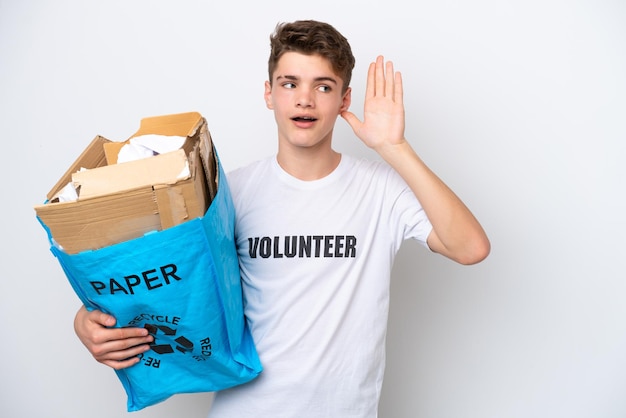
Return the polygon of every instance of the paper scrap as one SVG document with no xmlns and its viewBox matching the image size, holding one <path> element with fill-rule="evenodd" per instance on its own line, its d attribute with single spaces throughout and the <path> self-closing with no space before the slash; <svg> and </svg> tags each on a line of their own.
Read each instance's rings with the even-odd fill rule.
<svg viewBox="0 0 626 418">
<path fill-rule="evenodd" d="M 131 138 L 128 143 L 121 148 L 117 158 L 118 163 L 137 160 L 138 159 L 150 157 L 154 155 L 162 154 L 180 149 L 188 137 L 176 136 L 172 136 L 152 134 L 147 134 Z"/>
</svg>

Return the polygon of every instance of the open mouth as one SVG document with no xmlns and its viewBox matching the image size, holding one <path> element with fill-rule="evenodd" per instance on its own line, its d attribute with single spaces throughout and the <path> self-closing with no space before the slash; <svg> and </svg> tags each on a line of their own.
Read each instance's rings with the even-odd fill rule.
<svg viewBox="0 0 626 418">
<path fill-rule="evenodd" d="M 313 122 L 317 120 L 316 118 L 303 116 L 304 117 L 293 117 L 292 120 L 296 122 Z"/>
</svg>

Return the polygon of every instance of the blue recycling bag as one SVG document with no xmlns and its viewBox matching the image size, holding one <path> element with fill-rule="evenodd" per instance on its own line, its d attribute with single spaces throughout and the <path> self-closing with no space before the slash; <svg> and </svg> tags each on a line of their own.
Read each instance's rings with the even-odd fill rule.
<svg viewBox="0 0 626 418">
<path fill-rule="evenodd" d="M 149 233 L 139 238 L 102 248 L 71 255 L 56 247 L 48 230 L 52 252 L 57 258 L 74 290 L 87 309 L 98 309 L 116 316 L 118 326 L 146 327 L 154 337 L 151 349 L 143 354 L 139 363 L 126 369 L 115 371 L 128 396 L 127 411 L 136 411 L 165 400 L 174 394 L 217 391 L 248 382 L 256 377 L 262 369 L 254 344 L 244 318 L 239 268 L 234 239 L 234 210 L 231 196 L 224 173 L 218 159 L 219 183 L 217 193 L 204 216 L 161 231 Z"/>
</svg>

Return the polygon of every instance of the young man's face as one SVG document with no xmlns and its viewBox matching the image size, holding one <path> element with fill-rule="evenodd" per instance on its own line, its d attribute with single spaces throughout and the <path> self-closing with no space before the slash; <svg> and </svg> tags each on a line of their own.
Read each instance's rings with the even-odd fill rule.
<svg viewBox="0 0 626 418">
<path fill-rule="evenodd" d="M 350 104 L 350 88 L 342 95 L 343 80 L 334 73 L 328 61 L 318 55 L 306 55 L 294 52 L 287 52 L 280 58 L 273 75 L 272 85 L 267 81 L 265 85 L 265 99 L 268 108 L 274 111 L 278 129 L 280 147 L 300 147 L 304 148 L 313 147 L 330 146 L 333 130 L 337 117 L 342 111 L 347 110 Z"/>
</svg>

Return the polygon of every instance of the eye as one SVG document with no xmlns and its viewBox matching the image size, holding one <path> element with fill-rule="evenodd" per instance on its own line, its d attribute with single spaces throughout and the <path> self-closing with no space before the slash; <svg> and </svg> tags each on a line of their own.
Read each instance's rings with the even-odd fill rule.
<svg viewBox="0 0 626 418">
<path fill-rule="evenodd" d="M 287 82 L 282 84 L 282 87 L 289 89 L 291 89 L 295 88 L 295 83 L 289 82 Z"/>
<path fill-rule="evenodd" d="M 333 89 L 330 86 L 326 85 L 320 85 L 318 88 L 319 91 L 326 93 L 330 92 Z"/>
</svg>

